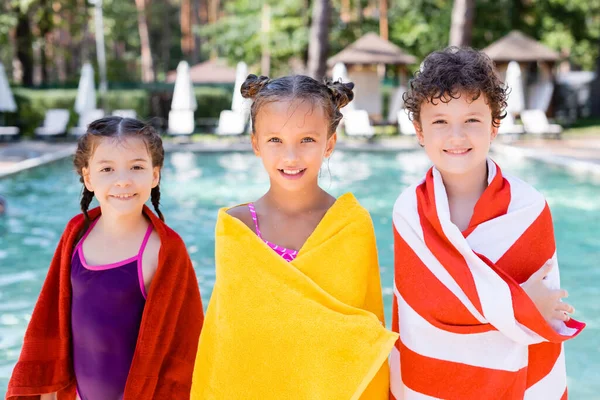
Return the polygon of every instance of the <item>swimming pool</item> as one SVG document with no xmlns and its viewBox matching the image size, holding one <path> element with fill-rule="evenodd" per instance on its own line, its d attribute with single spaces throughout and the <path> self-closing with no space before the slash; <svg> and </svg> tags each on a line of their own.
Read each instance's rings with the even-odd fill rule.
<svg viewBox="0 0 600 400">
<path fill-rule="evenodd" d="M 0 393 L 4 393 L 13 367 L 19 353 L 23 335 L 58 240 L 66 223 L 79 209 L 80 185 L 69 160 L 63 160 L 0 180 L 0 193 L 8 199 L 8 214 L 0 219 Z M 577 309 L 576 316 L 589 325 L 577 339 L 567 343 L 567 359 L 571 399 L 597 399 L 600 389 L 600 304 L 597 300 L 600 296 L 600 235 L 600 182 L 566 173 L 563 169 L 525 160 L 496 157 L 503 170 L 517 175 L 537 187 L 548 199 L 554 218 L 563 286 L 569 290 L 569 299 Z M 180 233 L 186 243 L 196 269 L 205 307 L 208 303 L 214 281 L 214 227 L 218 208 L 257 199 L 267 189 L 268 181 L 259 159 L 248 153 L 172 153 L 167 155 L 161 188 L 163 194 L 162 209 L 170 226 Z M 391 209 L 400 190 L 419 179 L 430 165 L 422 152 L 380 153 L 339 151 L 322 170 L 321 186 L 336 196 L 351 190 L 372 215 L 378 240 L 387 318 L 390 323 L 392 290 L 393 250 L 391 219 Z"/>
</svg>

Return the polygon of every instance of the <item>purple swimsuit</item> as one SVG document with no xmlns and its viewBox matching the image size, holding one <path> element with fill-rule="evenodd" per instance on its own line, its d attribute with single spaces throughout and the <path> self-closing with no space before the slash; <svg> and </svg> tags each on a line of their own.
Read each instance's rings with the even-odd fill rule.
<svg viewBox="0 0 600 400">
<path fill-rule="evenodd" d="M 281 256 L 287 261 L 292 261 L 297 257 L 298 251 L 293 250 L 282 247 L 270 242 L 267 240 L 263 239 L 259 228 L 258 220 L 255 208 L 253 203 L 249 203 L 248 206 L 250 212 L 255 225 L 256 232 L 259 238 L 262 240 L 277 253 Z"/>
<path fill-rule="evenodd" d="M 85 261 L 82 245 L 98 220 L 95 220 L 74 250 L 71 265 L 72 303 L 71 312 L 71 324 L 73 343 L 73 359 L 78 395 L 83 400 L 117 400 L 122 399 L 135 350 L 141 321 L 146 299 L 146 295 L 142 272 L 142 255 L 153 228 L 149 226 L 137 256 L 112 264 L 97 266 L 89 266 Z"/>
</svg>

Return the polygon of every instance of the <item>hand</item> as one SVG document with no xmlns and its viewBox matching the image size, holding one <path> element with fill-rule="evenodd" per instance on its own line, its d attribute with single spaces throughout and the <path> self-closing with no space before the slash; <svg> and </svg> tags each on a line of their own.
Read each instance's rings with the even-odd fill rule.
<svg viewBox="0 0 600 400">
<path fill-rule="evenodd" d="M 562 298 L 568 297 L 567 291 L 560 289 L 551 289 L 547 287 L 544 280 L 553 268 L 554 264 L 552 260 L 549 260 L 523 284 L 521 285 L 524 290 L 532 300 L 546 321 L 551 324 L 554 321 L 558 320 L 567 322 L 570 318 L 570 314 L 574 313 L 574 308 L 570 305 L 561 301 Z"/>
<path fill-rule="evenodd" d="M 42 394 L 40 400 L 57 400 L 57 394 L 56 392 L 54 393 Z"/>
</svg>

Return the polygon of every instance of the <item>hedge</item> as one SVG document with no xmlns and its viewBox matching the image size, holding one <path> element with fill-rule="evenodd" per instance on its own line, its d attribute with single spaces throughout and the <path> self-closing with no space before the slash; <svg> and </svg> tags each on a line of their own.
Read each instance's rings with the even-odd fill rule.
<svg viewBox="0 0 600 400">
<path fill-rule="evenodd" d="M 41 125 L 47 110 L 53 108 L 65 108 L 70 110 L 71 116 L 68 127 L 77 126 L 78 115 L 73 110 L 77 89 L 29 89 L 16 87 L 13 91 L 18 110 L 16 113 L 5 114 L 5 120 L 7 124 L 19 126 L 24 135 L 32 135 L 35 128 Z M 158 125 L 165 127 L 172 98 L 172 89 L 158 88 L 154 90 L 136 89 L 128 89 L 108 90 L 106 101 L 106 107 L 109 111 L 117 109 L 134 109 L 140 119 L 158 118 Z M 227 87 L 195 87 L 194 91 L 197 99 L 198 107 L 195 113 L 195 118 L 218 118 L 221 111 L 230 108 L 232 99 L 232 90 Z M 103 107 L 103 101 L 98 97 L 98 108 Z"/>
</svg>

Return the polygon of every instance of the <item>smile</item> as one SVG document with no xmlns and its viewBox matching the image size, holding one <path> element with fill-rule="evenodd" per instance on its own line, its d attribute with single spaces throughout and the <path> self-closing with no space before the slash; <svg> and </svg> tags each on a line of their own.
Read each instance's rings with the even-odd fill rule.
<svg viewBox="0 0 600 400">
<path fill-rule="evenodd" d="M 459 149 L 448 149 L 442 150 L 446 153 L 454 155 L 463 155 L 468 153 L 473 149 L 469 148 L 461 148 Z"/>
<path fill-rule="evenodd" d="M 282 176 L 288 179 L 298 179 L 303 176 L 303 175 L 306 170 L 306 168 L 302 168 L 304 169 L 280 169 L 278 170 Z"/>
<path fill-rule="evenodd" d="M 110 197 L 115 198 L 121 200 L 127 200 L 132 198 L 138 195 L 134 193 L 135 194 L 126 194 L 110 195 Z"/>
</svg>

